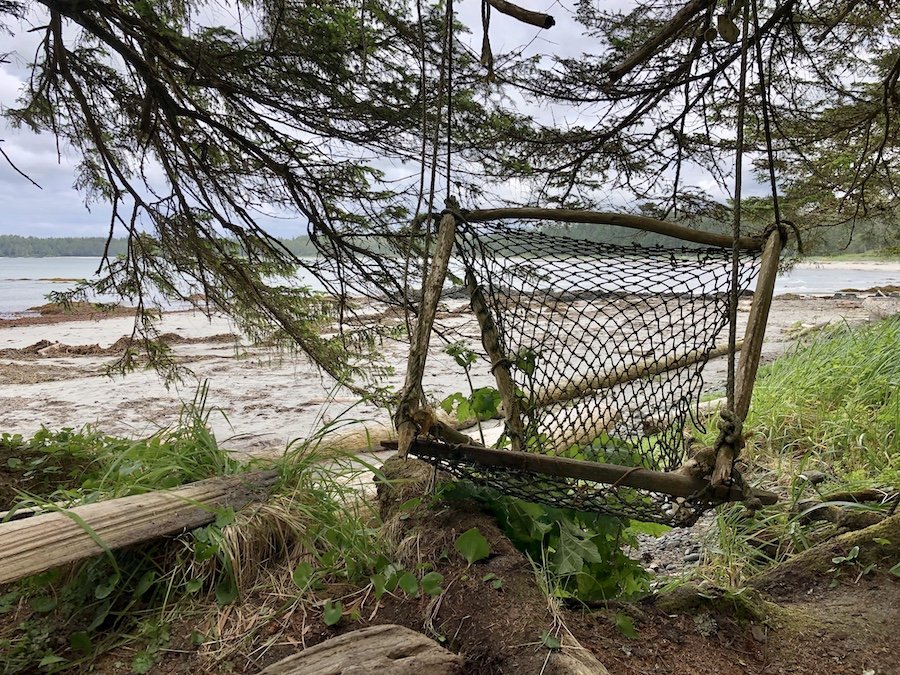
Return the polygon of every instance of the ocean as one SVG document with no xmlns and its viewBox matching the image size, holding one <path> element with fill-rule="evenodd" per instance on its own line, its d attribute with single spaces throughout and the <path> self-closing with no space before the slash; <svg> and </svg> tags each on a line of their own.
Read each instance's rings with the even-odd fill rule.
<svg viewBox="0 0 900 675">
<path fill-rule="evenodd" d="M 27 313 L 31 309 L 47 302 L 46 296 L 49 292 L 65 290 L 75 285 L 74 280 L 92 278 L 100 264 L 100 258 L 86 257 L 66 257 L 20 258 L 0 257 L 0 317 Z M 803 266 L 779 277 L 776 286 L 776 294 L 790 293 L 820 295 L 832 294 L 849 288 L 860 289 L 889 285 L 900 286 L 900 273 L 895 265 L 866 269 L 853 269 L 851 263 L 841 265 Z M 303 283 L 316 288 L 315 280 L 304 278 Z"/>
</svg>

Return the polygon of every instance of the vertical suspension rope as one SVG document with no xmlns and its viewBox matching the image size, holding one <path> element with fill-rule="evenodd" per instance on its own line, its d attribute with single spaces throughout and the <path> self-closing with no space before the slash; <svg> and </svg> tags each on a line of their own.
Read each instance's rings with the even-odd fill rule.
<svg viewBox="0 0 900 675">
<path fill-rule="evenodd" d="M 774 154 L 771 131 L 768 104 L 768 95 L 762 51 L 762 40 L 760 34 L 757 0 L 752 0 L 751 6 L 754 29 L 754 34 L 758 36 L 755 42 L 755 51 L 758 74 L 763 125 L 766 144 L 767 158 L 770 187 L 773 203 L 774 218 L 776 227 L 780 229 L 782 225 L 774 161 Z"/>
<path fill-rule="evenodd" d="M 453 62 L 453 0 L 447 0 L 446 29 L 446 40 L 445 47 L 447 59 L 447 72 L 446 76 L 447 88 L 447 130 L 446 137 L 447 141 L 446 158 L 446 195 L 445 199 L 449 200 L 451 196 L 451 146 L 452 124 L 453 94 L 452 84 Z"/>
<path fill-rule="evenodd" d="M 746 107 L 746 90 L 750 13 L 749 8 L 745 5 L 743 10 L 741 55 L 737 118 L 734 195 L 734 208 L 732 228 L 733 241 L 731 263 L 732 267 L 731 280 L 731 291 L 729 297 L 729 323 L 727 377 L 726 388 L 727 406 L 729 410 L 733 410 L 735 394 L 736 367 L 737 317 L 740 251 L 738 243 L 741 232 L 741 212 L 744 127 Z"/>
</svg>

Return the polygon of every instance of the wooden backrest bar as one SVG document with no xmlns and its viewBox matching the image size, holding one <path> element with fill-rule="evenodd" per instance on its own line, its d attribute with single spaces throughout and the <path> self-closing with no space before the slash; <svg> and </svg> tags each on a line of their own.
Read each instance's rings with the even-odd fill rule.
<svg viewBox="0 0 900 675">
<path fill-rule="evenodd" d="M 562 222 L 613 225 L 655 233 L 689 242 L 710 246 L 731 249 L 733 244 L 733 238 L 727 235 L 716 234 L 690 228 L 674 223 L 649 217 L 622 213 L 588 211 L 575 209 L 525 208 L 504 208 L 468 211 L 463 214 L 468 222 L 486 222 L 498 220 L 541 220 Z M 748 251 L 760 251 L 765 243 L 765 238 L 749 237 L 742 237 L 738 240 L 739 248 Z"/>
</svg>

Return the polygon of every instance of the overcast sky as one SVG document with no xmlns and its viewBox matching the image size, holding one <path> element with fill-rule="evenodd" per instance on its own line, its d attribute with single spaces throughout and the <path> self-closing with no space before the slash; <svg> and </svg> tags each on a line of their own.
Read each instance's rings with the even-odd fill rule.
<svg viewBox="0 0 900 675">
<path fill-rule="evenodd" d="M 41 185 L 40 190 L 18 174 L 0 157 L 0 234 L 15 234 L 39 236 L 80 236 L 105 235 L 108 227 L 109 210 L 107 205 L 95 202 L 89 210 L 85 205 L 83 196 L 73 189 L 74 172 L 78 157 L 71 148 L 58 147 L 52 135 L 12 129 L 4 121 L 0 121 L 0 137 L 3 149 L 21 170 Z M 547 32 L 522 24 L 494 11 L 491 22 L 491 43 L 496 55 L 526 46 L 528 53 L 576 55 L 597 49 L 596 39 L 583 36 L 571 13 L 556 1 L 529 1 L 521 3 L 533 9 L 546 11 L 557 18 L 557 25 Z M 39 34 L 27 30 L 42 23 L 41 17 L 35 16 L 19 25 L 8 25 L 13 35 L 0 34 L 0 53 L 11 52 L 7 63 L 0 64 L 0 107 L 14 105 L 29 71 L 27 65 L 32 60 Z M 459 18 L 472 28 L 472 34 L 462 37 L 480 52 L 480 3 L 475 0 L 464 0 L 456 4 Z M 305 232 L 305 224 L 297 222 L 272 221 L 271 230 L 277 236 L 291 236 Z M 567 114 L 566 122 L 590 126 L 591 120 Z M 221 23 L 228 25 L 234 20 L 219 13 Z M 407 168 L 397 166 L 390 172 L 400 174 L 407 173 Z M 615 0 L 607 8 L 623 4 L 628 0 Z M 698 176 L 697 183 L 704 187 L 704 181 Z M 418 171 L 416 167 L 409 167 L 408 172 Z"/>
</svg>

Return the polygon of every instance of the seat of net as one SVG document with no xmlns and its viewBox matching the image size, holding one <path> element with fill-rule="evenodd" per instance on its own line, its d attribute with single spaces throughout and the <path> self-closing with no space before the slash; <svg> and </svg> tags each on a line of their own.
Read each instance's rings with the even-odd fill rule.
<svg viewBox="0 0 900 675">
<path fill-rule="evenodd" d="M 482 308 L 481 331 L 495 331 L 497 354 L 489 354 L 495 376 L 505 369 L 514 387 L 514 418 L 506 411 L 506 428 L 498 449 L 506 453 L 524 452 L 583 463 L 604 463 L 632 471 L 673 472 L 686 460 L 685 428 L 689 421 L 702 429 L 698 406 L 703 384 L 703 369 L 711 355 L 723 354 L 732 286 L 732 248 L 709 246 L 669 246 L 594 242 L 514 224 L 460 222 L 455 241 L 456 264 L 461 267 L 476 313 Z M 435 439 L 419 439 L 409 452 L 458 478 L 492 487 L 505 494 L 548 505 L 598 512 L 673 525 L 688 525 L 723 497 L 705 490 L 678 496 L 628 485 L 629 481 L 603 483 L 574 476 L 547 474 L 543 465 L 518 465 L 457 451 Z M 740 251 L 737 292 L 746 295 L 758 271 L 758 251 Z"/>
</svg>

